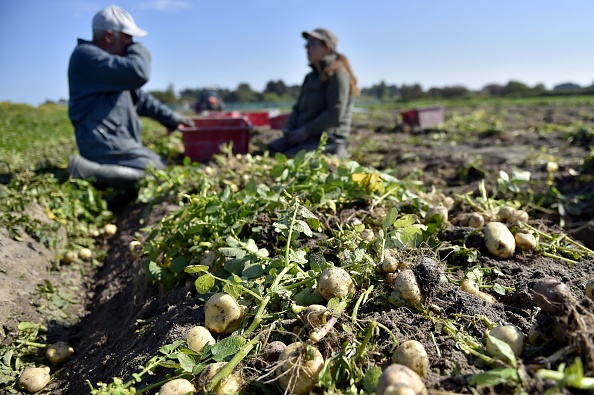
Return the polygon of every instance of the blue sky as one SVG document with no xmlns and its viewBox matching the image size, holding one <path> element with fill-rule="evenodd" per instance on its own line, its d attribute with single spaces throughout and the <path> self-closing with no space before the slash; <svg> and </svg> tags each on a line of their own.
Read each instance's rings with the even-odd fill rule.
<svg viewBox="0 0 594 395">
<path fill-rule="evenodd" d="M 585 86 L 594 83 L 594 1 L 588 0 L 415 0 L 237 0 L 204 1 L 200 0 L 122 0 L 114 3 L 130 12 L 139 26 L 150 33 L 141 40 L 152 53 L 152 76 L 145 88 L 151 90 L 165 90 L 171 83 L 176 91 L 215 85 L 232 89 L 242 82 L 247 82 L 256 90 L 262 90 L 268 81 L 281 79 L 289 85 L 300 84 L 308 70 L 302 31 L 322 26 L 333 30 L 339 38 L 338 50 L 348 56 L 362 87 L 370 86 L 381 81 L 397 85 L 419 83 L 425 88 L 461 84 L 475 90 L 491 82 L 504 84 L 513 79 L 532 85 L 543 82 L 549 89 L 558 83 L 573 82 Z M 112 2 L 88 0 L 0 0 L 0 100 L 38 105 L 47 100 L 68 98 L 67 65 L 77 38 L 91 39 L 91 20 L 95 13 Z"/>
</svg>

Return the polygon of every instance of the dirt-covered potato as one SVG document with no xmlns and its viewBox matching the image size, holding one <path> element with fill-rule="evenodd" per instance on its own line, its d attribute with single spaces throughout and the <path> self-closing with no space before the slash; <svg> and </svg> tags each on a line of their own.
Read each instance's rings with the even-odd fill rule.
<svg viewBox="0 0 594 395">
<path fill-rule="evenodd" d="M 324 299 L 329 300 L 335 297 L 342 298 L 355 292 L 355 287 L 352 279 L 348 272 L 342 268 L 338 267 L 332 267 L 323 271 L 318 281 L 317 287 L 317 291 Z"/>
<path fill-rule="evenodd" d="M 307 307 L 301 314 L 301 318 L 304 323 L 308 326 L 314 328 L 319 327 L 324 325 L 326 321 L 326 316 L 328 312 L 327 308 L 322 305 L 314 304 Z"/>
<path fill-rule="evenodd" d="M 513 220 L 515 216 L 516 209 L 512 207 L 507 206 L 500 208 L 498 215 L 500 221 L 504 223 L 511 222 L 513 222 Z"/>
<path fill-rule="evenodd" d="M 400 298 L 409 304 L 414 305 L 422 303 L 423 299 L 423 295 L 415 275 L 411 269 L 407 269 L 400 272 L 392 284 L 392 286 Z"/>
<path fill-rule="evenodd" d="M 505 325 L 501 326 L 497 326 L 489 331 L 489 335 L 508 344 L 516 357 L 520 356 L 523 350 L 524 342 L 524 335 L 519 328 L 513 325 Z M 507 359 L 494 344 L 488 336 L 486 342 L 486 351 L 492 356 L 497 357 L 503 360 Z"/>
<path fill-rule="evenodd" d="M 489 222 L 483 229 L 485 244 L 490 254 L 502 259 L 507 259 L 513 256 L 515 249 L 515 240 L 513 235 L 507 227 L 506 225 L 500 222 Z"/>
<path fill-rule="evenodd" d="M 130 242 L 128 247 L 128 251 L 132 258 L 135 259 L 139 257 L 143 254 L 144 250 L 144 248 L 141 242 L 136 240 L 134 240 Z"/>
<path fill-rule="evenodd" d="M 437 215 L 441 220 L 443 222 L 447 222 L 448 220 L 448 210 L 446 207 L 442 206 L 434 206 L 428 210 L 425 216 L 425 222 L 431 222 L 433 218 Z"/>
<path fill-rule="evenodd" d="M 240 391 L 243 384 L 243 379 L 241 373 L 238 371 L 234 371 L 225 377 L 214 387 L 213 392 L 216 395 L 220 395 L 235 394 Z M 205 389 L 217 373 L 226 366 L 227 362 L 217 362 L 210 364 L 203 370 L 198 379 L 198 387 L 201 389 Z"/>
<path fill-rule="evenodd" d="M 534 300 L 537 306 L 540 307 L 543 312 L 555 315 L 559 315 L 565 313 L 571 305 L 576 303 L 569 287 L 555 278 L 550 277 L 542 279 L 536 281 L 533 286 Z"/>
<path fill-rule="evenodd" d="M 585 286 L 585 295 L 589 297 L 590 299 L 594 300 L 594 279 L 589 279 Z"/>
<path fill-rule="evenodd" d="M 18 380 L 18 384 L 20 388 L 25 390 L 31 393 L 37 392 L 43 389 L 49 382 L 51 378 L 50 375 L 50 368 L 46 366 L 42 366 L 38 367 L 29 367 L 24 370 L 21 374 Z"/>
<path fill-rule="evenodd" d="M 262 352 L 262 357 L 265 361 L 270 362 L 274 362 L 278 360 L 282 352 L 286 348 L 286 344 L 280 341 L 274 341 L 266 345 L 266 346 Z"/>
<path fill-rule="evenodd" d="M 526 233 L 516 233 L 514 237 L 516 246 L 519 250 L 528 251 L 534 250 L 536 248 L 537 244 L 536 238 L 532 234 Z"/>
<path fill-rule="evenodd" d="M 384 390 L 383 395 L 416 395 L 415 391 L 410 387 L 400 384 L 392 384 L 394 385 L 390 385 Z"/>
<path fill-rule="evenodd" d="M 414 371 L 406 366 L 398 364 L 392 364 L 383 371 L 378 381 L 376 392 L 377 395 L 404 394 L 426 395 L 428 393 L 422 378 Z M 402 391 L 403 389 L 398 387 L 409 387 L 414 392 L 391 392 L 395 390 Z"/>
<path fill-rule="evenodd" d="M 216 341 L 210 332 L 206 327 L 200 326 L 195 326 L 190 329 L 186 335 L 186 340 L 190 349 L 197 352 L 201 352 L 206 344 L 215 345 Z"/>
<path fill-rule="evenodd" d="M 405 365 L 414 371 L 422 377 L 425 377 L 429 362 L 428 355 L 423 345 L 419 342 L 415 340 L 409 340 L 400 344 L 395 350 L 392 356 L 392 362 L 396 364 Z"/>
<path fill-rule="evenodd" d="M 217 252 L 208 250 L 203 253 L 200 263 L 200 265 L 208 266 L 209 267 L 213 267 L 214 264 L 217 258 Z"/>
<path fill-rule="evenodd" d="M 204 307 L 205 311 L 205 325 L 212 333 L 221 334 L 230 333 L 239 328 L 243 317 L 244 310 L 231 295 L 221 292 L 213 295 L 207 300 Z"/>
<path fill-rule="evenodd" d="M 66 361 L 74 354 L 74 349 L 65 342 L 61 341 L 53 344 L 47 348 L 45 353 L 46 357 L 52 364 L 57 365 Z"/>
<path fill-rule="evenodd" d="M 318 377 L 324 365 L 324 358 L 317 348 L 300 342 L 296 342 L 288 345 L 279 356 L 278 360 L 280 364 L 276 369 L 275 373 L 281 387 L 285 392 L 297 395 L 301 395 L 308 394 L 315 386 L 318 381 Z"/>
<path fill-rule="evenodd" d="M 469 213 L 466 218 L 466 219 L 468 226 L 476 229 L 481 228 L 484 226 L 484 218 L 481 214 L 474 212 L 473 213 Z"/>
<path fill-rule="evenodd" d="M 114 224 L 106 224 L 103 228 L 103 234 L 108 237 L 114 236 L 117 232 L 117 226 Z"/>
<path fill-rule="evenodd" d="M 64 255 L 63 262 L 67 264 L 68 264 L 76 262 L 78 259 L 78 253 L 74 251 L 69 251 Z"/>
<path fill-rule="evenodd" d="M 361 238 L 366 241 L 372 241 L 375 239 L 375 235 L 372 229 L 364 229 L 361 233 Z"/>
<path fill-rule="evenodd" d="M 196 390 L 192 383 L 186 379 L 180 378 L 169 381 L 162 385 L 157 395 L 184 395 L 188 393 L 194 393 Z"/>
</svg>

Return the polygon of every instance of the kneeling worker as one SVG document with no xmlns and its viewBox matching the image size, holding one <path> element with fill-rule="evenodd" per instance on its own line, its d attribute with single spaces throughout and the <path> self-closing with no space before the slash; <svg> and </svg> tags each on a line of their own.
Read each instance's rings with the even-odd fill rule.
<svg viewBox="0 0 594 395">
<path fill-rule="evenodd" d="M 138 116 L 145 116 L 157 120 L 171 132 L 177 129 L 182 124 L 193 126 L 192 120 L 174 112 L 149 93 L 140 89 L 150 78 L 150 54 L 142 44 L 134 41 L 132 37 L 143 37 L 148 33 L 138 27 L 130 14 L 119 7 L 111 5 L 95 14 L 92 24 L 93 41 L 78 40 L 78 44 L 71 55 L 68 72 L 69 86 L 69 117 L 75 129 L 77 146 L 81 156 L 70 156 L 68 172 L 72 178 L 93 179 L 99 184 L 125 189 L 133 188 L 151 162 L 156 169 L 166 168 L 166 164 L 160 156 L 142 144 L 141 137 L 141 122 Z"/>
</svg>

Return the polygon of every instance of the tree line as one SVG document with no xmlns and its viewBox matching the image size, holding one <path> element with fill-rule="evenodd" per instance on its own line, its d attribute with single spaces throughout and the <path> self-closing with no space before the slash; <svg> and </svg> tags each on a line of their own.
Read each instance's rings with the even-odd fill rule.
<svg viewBox="0 0 594 395">
<path fill-rule="evenodd" d="M 403 84 L 399 86 L 382 81 L 369 87 L 362 87 L 360 100 L 378 100 L 384 102 L 398 101 L 403 102 L 425 99 L 466 99 L 478 97 L 528 97 L 594 94 L 594 85 L 585 87 L 572 83 L 559 84 L 549 90 L 542 84 L 530 86 L 519 81 L 510 80 L 507 84 L 489 83 L 479 90 L 471 90 L 462 85 L 456 85 L 441 87 L 434 87 L 424 90 L 420 84 Z M 240 83 L 235 90 L 220 87 L 188 88 L 181 90 L 177 95 L 171 83 L 164 91 L 152 90 L 152 94 L 164 103 L 173 104 L 186 102 L 191 103 L 195 101 L 204 90 L 215 90 L 224 101 L 230 103 L 285 102 L 294 102 L 299 94 L 300 85 L 286 85 L 282 80 L 274 81 L 270 80 L 262 92 L 256 91 L 247 83 Z"/>
</svg>

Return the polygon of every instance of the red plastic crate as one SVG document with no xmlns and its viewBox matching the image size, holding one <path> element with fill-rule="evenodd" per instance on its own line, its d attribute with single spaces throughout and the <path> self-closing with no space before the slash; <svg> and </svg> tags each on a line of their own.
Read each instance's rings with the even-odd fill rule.
<svg viewBox="0 0 594 395">
<path fill-rule="evenodd" d="M 244 112 L 242 115 L 248 119 L 254 127 L 255 126 L 264 126 L 268 125 L 269 121 L 269 113 L 270 112 L 267 111 L 263 112 Z"/>
<path fill-rule="evenodd" d="M 250 133 L 252 129 L 252 125 L 244 118 L 194 118 L 195 127 L 184 127 L 180 129 L 183 134 L 183 140 L 185 151 L 185 155 L 198 162 L 205 162 L 211 159 L 213 155 L 220 152 L 220 146 L 225 143 L 233 142 L 233 153 L 238 154 L 248 154 Z"/>
<path fill-rule="evenodd" d="M 425 128 L 437 125 L 445 121 L 444 107 L 440 106 L 431 107 L 421 108 L 410 110 L 405 112 L 401 112 L 401 116 L 404 123 L 411 126 L 417 126 L 421 128 Z"/>
<path fill-rule="evenodd" d="M 239 111 L 206 111 L 208 112 L 203 112 L 205 113 L 199 116 L 202 118 L 240 118 L 241 116 Z"/>
<path fill-rule="evenodd" d="M 286 113 L 288 114 L 283 114 L 273 117 L 269 118 L 269 122 L 270 128 L 275 129 L 282 129 L 284 126 L 286 121 L 290 114 Z"/>
</svg>

